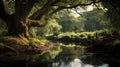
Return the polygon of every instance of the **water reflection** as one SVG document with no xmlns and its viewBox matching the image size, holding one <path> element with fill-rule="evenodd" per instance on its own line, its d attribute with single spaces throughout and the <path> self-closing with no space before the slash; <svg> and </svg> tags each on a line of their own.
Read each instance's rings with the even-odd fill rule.
<svg viewBox="0 0 120 67">
<path fill-rule="evenodd" d="M 13 58 L 12 58 L 8 60 L 8 59 L 1 60 L 2 64 L 2 66 L 0 67 L 105 67 L 109 67 L 109 66 L 107 63 L 106 65 L 104 61 L 103 63 L 103 57 L 100 57 L 103 55 L 97 54 L 99 55 L 95 55 L 87 53 L 85 49 L 86 47 L 81 46 L 73 44 L 66 45 L 62 44 L 54 46 L 51 49 L 40 54 L 32 55 L 28 55 L 17 57 L 15 57 L 13 61 Z M 6 63 L 7 63 L 9 62 L 9 64 L 7 64 L 7 66 L 6 65 Z"/>
<path fill-rule="evenodd" d="M 85 47 L 79 46 L 73 45 L 75 44 L 71 44 L 69 45 L 61 45 L 61 53 L 60 51 L 58 55 L 56 55 L 56 56 L 53 60 L 53 62 L 52 67 L 109 67 L 109 65 L 108 64 L 104 64 L 102 61 L 102 60 L 97 59 L 97 61 L 96 61 L 93 59 L 97 57 L 93 57 L 92 54 L 87 54 L 85 50 Z"/>
<path fill-rule="evenodd" d="M 99 66 L 97 66 L 89 64 L 85 64 L 79 59 L 74 59 L 74 61 L 73 61 L 68 64 L 65 64 L 63 61 L 59 66 L 59 63 L 53 63 L 52 67 L 109 67 L 109 65 L 107 64 L 103 64 Z"/>
</svg>

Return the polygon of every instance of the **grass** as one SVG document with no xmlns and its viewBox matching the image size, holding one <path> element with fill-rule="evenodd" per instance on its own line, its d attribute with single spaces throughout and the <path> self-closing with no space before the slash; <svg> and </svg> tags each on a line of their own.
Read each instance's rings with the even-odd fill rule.
<svg viewBox="0 0 120 67">
<path fill-rule="evenodd" d="M 1 45 L 0 46 L 1 46 L 3 47 L 0 47 L 1 51 L 3 51 L 4 54 L 4 51 L 8 52 L 12 50 L 12 51 L 16 51 L 20 53 L 21 54 L 26 54 L 26 51 L 29 50 L 35 49 L 33 51 L 34 51 L 38 50 L 33 48 L 34 47 L 38 47 L 36 46 L 44 45 L 48 42 L 50 42 L 44 38 L 39 38 L 41 37 L 37 38 L 32 38 L 28 39 L 24 37 L 20 36 L 19 37 L 7 36 L 4 36 L 0 37 L 0 44 L 3 44 Z M 31 52 L 32 52 L 32 51 L 31 51 Z"/>
<path fill-rule="evenodd" d="M 21 37 L 23 38 L 19 37 L 15 37 L 9 36 L 3 36 L 5 37 L 0 37 L 0 43 L 4 43 L 6 45 L 13 46 L 13 47 L 17 45 L 21 46 L 24 45 L 28 45 L 28 41 L 29 42 L 26 38 Z M 18 46 L 18 48 L 19 48 L 19 47 Z"/>
<path fill-rule="evenodd" d="M 29 43 L 29 45 L 35 45 L 35 46 L 39 45 L 43 45 L 48 42 L 48 40 L 44 38 L 40 37 L 36 38 L 30 38 Z"/>
</svg>

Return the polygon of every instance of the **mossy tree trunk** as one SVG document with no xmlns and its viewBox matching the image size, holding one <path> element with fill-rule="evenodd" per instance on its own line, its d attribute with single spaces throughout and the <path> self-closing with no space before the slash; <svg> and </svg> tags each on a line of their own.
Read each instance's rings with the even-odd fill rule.
<svg viewBox="0 0 120 67">
<path fill-rule="evenodd" d="M 46 21 L 46 17 L 45 15 L 49 10 L 50 7 L 48 7 L 51 3 L 49 4 L 50 1 L 47 2 L 45 6 L 45 7 L 42 8 L 34 13 L 32 16 L 28 17 L 30 12 L 31 12 L 32 9 L 34 5 L 37 1 L 38 0 L 15 0 L 15 5 L 14 9 L 15 7 L 15 12 L 11 15 L 6 12 L 4 2 L 3 0 L 0 0 L 0 18 L 6 22 L 8 30 L 7 35 L 12 36 L 17 36 L 21 35 L 28 38 L 30 35 L 29 31 L 29 27 L 34 26 L 40 26 L 38 27 L 44 26 L 48 23 Z"/>
<path fill-rule="evenodd" d="M 17 36 L 21 35 L 27 37 L 29 37 L 30 33 L 29 35 L 29 27 L 34 26 L 40 26 L 38 27 L 45 26 L 47 23 L 47 18 L 57 12 L 64 9 L 70 9 L 75 8 L 79 6 L 86 6 L 90 5 L 94 3 L 99 3 L 99 1 L 94 0 L 89 3 L 83 3 L 85 4 L 80 3 L 76 4 L 75 2 L 75 4 L 71 4 L 71 6 L 70 4 L 69 2 L 65 2 L 60 0 L 44 0 L 46 1 L 39 0 L 0 0 L 0 18 L 5 21 L 8 27 L 8 31 L 7 35 Z M 5 9 L 6 9 L 4 3 L 4 2 L 8 3 L 9 2 L 12 1 L 14 3 L 14 7 L 13 5 L 15 11 L 14 12 L 12 15 L 8 14 Z M 32 9 L 36 4 L 40 4 L 40 8 L 30 16 L 29 15 Z M 68 5 L 70 5 L 70 6 L 65 6 L 64 4 Z M 8 5 L 7 8 L 9 8 Z M 63 4 L 61 3 L 65 3 Z"/>
<path fill-rule="evenodd" d="M 17 36 L 21 35 L 25 37 L 29 37 L 30 35 L 29 34 L 28 25 L 26 19 L 24 20 L 13 19 L 12 21 L 7 22 L 7 24 L 8 30 L 7 35 L 13 36 Z"/>
</svg>

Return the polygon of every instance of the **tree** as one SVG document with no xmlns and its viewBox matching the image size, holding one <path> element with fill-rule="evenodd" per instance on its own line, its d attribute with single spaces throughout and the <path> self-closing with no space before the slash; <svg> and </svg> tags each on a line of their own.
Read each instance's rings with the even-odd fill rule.
<svg viewBox="0 0 120 67">
<path fill-rule="evenodd" d="M 109 0 L 0 0 L 0 17 L 7 25 L 8 30 L 7 35 L 17 36 L 21 35 L 27 37 L 29 37 L 30 36 L 29 29 L 31 26 L 40 26 L 38 27 L 44 26 L 46 25 L 49 17 L 53 14 L 61 10 L 66 9 L 70 9 L 75 8 L 79 6 L 87 6 L 93 4 L 95 4 L 101 1 L 105 3 L 109 3 L 111 1 Z M 10 12 L 10 13 L 5 9 L 10 9 L 10 8 L 10 6 L 8 6 L 6 7 L 5 3 L 10 4 L 12 4 L 12 8 L 11 9 L 13 9 L 13 12 L 12 13 Z M 34 11 L 33 11 L 32 15 L 30 15 L 33 7 L 35 8 L 37 4 L 38 5 L 40 6 L 36 8 L 38 10 Z M 116 6 L 115 7 L 118 5 L 119 8 L 119 3 L 113 2 Z M 9 10 L 11 11 L 12 11 L 12 10 Z"/>
<path fill-rule="evenodd" d="M 74 29 L 77 27 L 78 23 L 78 19 L 75 17 L 70 13 L 69 14 L 67 10 L 63 10 L 63 11 L 58 12 L 59 18 L 56 19 L 58 23 L 62 26 L 62 28 L 61 32 L 69 32 L 76 31 L 78 29 Z"/>
<path fill-rule="evenodd" d="M 47 25 L 43 27 L 38 27 L 37 30 L 36 34 L 39 36 L 43 36 L 56 34 L 60 32 L 61 28 L 62 28 L 61 25 L 58 24 L 55 19 L 50 19 Z"/>
<path fill-rule="evenodd" d="M 113 27 L 119 30 L 120 29 L 120 25 L 119 21 L 120 17 L 120 3 L 119 5 L 120 1 L 119 3 L 117 0 L 112 1 L 114 0 L 100 0 L 102 1 L 102 5 L 106 8 L 107 8 L 107 10 L 106 14 L 109 20 L 110 18 L 111 22 L 111 25 L 112 23 Z"/>
<path fill-rule="evenodd" d="M 106 29 L 110 28 L 108 29 L 112 29 L 112 27 L 110 27 L 110 25 L 109 21 L 104 15 L 106 11 L 102 9 L 98 9 L 94 8 L 96 9 L 91 10 L 93 11 L 85 12 L 81 15 L 84 15 L 82 17 L 86 20 L 83 21 L 84 25 L 84 30 L 87 31 L 92 31 L 104 29 L 106 28 Z M 81 18 L 80 16 L 79 18 Z"/>
</svg>

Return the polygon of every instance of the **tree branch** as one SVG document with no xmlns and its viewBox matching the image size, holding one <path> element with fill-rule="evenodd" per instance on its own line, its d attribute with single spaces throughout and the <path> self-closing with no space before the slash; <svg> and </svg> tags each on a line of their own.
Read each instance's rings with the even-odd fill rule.
<svg viewBox="0 0 120 67">
<path fill-rule="evenodd" d="M 48 13 L 52 6 L 60 2 L 62 0 L 58 0 L 52 1 L 53 0 L 48 0 L 44 6 L 33 14 L 33 15 L 28 18 L 33 19 L 34 19 L 38 20 L 42 18 L 42 16 Z"/>
<path fill-rule="evenodd" d="M 78 9 L 76 8 L 75 7 L 75 12 L 80 15 L 82 16 L 82 14 L 76 10 Z"/>
<path fill-rule="evenodd" d="M 51 4 L 54 5 L 58 3 L 62 1 L 60 0 L 56 0 Z"/>
<path fill-rule="evenodd" d="M 42 22 L 38 20 L 30 20 L 29 18 L 28 22 L 29 20 L 29 27 L 32 27 L 30 26 L 35 27 L 42 27 L 46 25 L 48 23 L 44 21 L 45 22 Z"/>
<path fill-rule="evenodd" d="M 37 1 L 38 0 L 15 0 L 15 13 L 17 17 L 17 18 L 21 19 L 25 19 L 29 14 L 32 8 Z"/>
<path fill-rule="evenodd" d="M 60 6 L 52 12 L 49 14 L 51 15 L 61 10 L 66 9 L 70 9 L 75 8 L 79 6 L 86 6 L 90 5 L 94 3 L 99 3 L 101 1 L 95 2 L 94 1 L 86 4 L 79 4 L 73 5 L 66 7 L 68 6 Z"/>
<path fill-rule="evenodd" d="M 28 27 L 29 25 L 29 27 L 34 26 L 32 27 L 36 26 L 41 27 L 45 26 L 48 22 L 48 17 L 47 19 L 44 15 L 41 19 L 42 20 L 35 20 L 27 19 L 29 23 Z"/>
<path fill-rule="evenodd" d="M 38 10 L 31 16 L 28 18 L 38 20 L 42 18 L 43 15 L 45 15 L 45 12 L 46 14 L 51 7 L 52 1 L 48 0 L 44 6 L 42 8 Z"/>
</svg>

